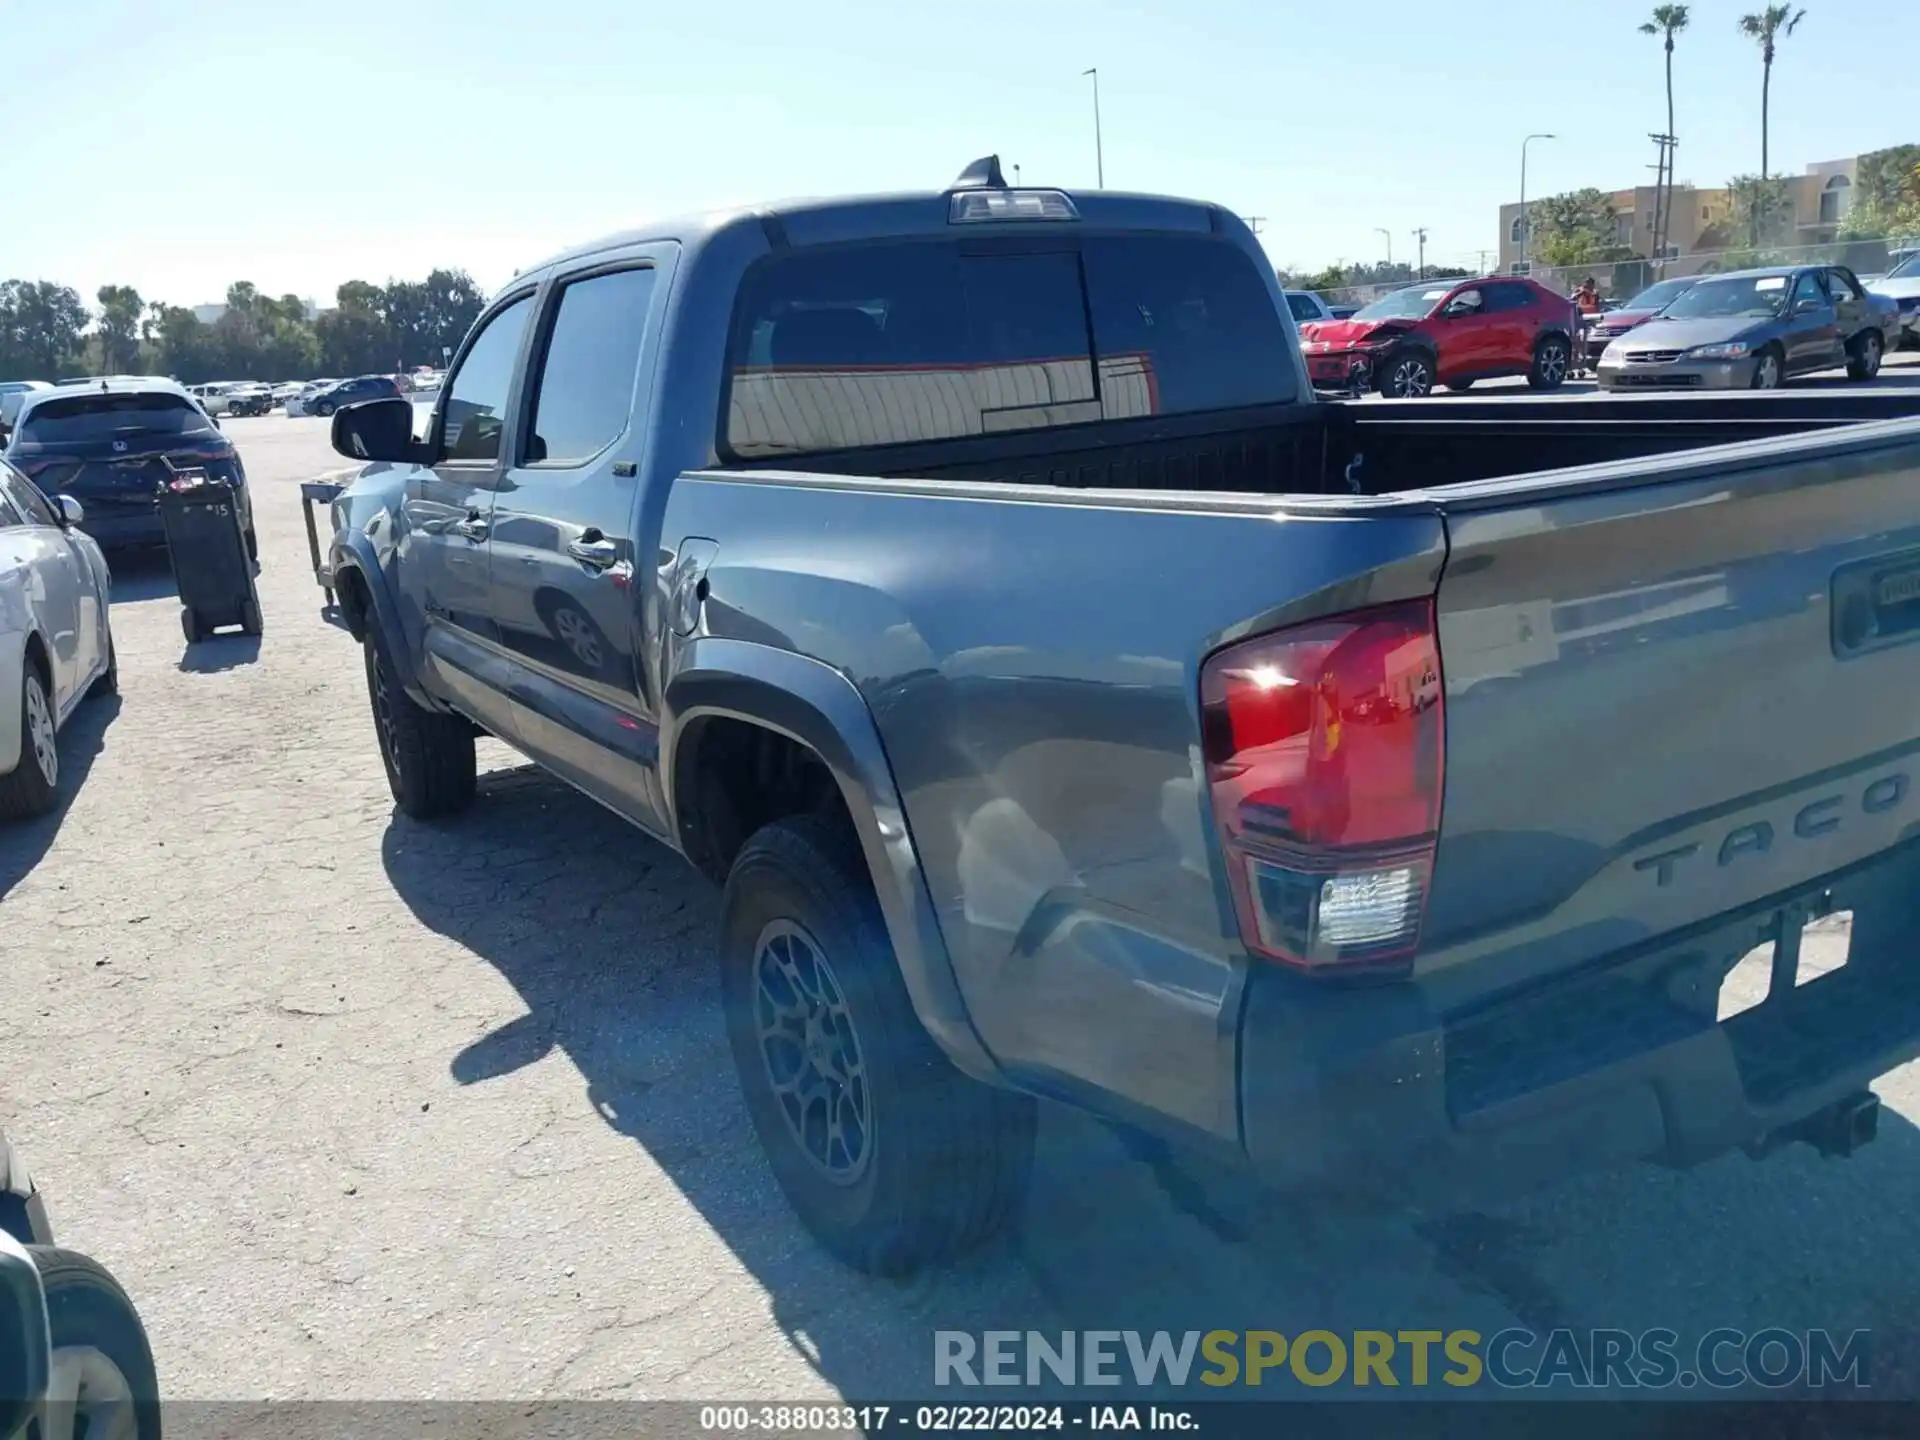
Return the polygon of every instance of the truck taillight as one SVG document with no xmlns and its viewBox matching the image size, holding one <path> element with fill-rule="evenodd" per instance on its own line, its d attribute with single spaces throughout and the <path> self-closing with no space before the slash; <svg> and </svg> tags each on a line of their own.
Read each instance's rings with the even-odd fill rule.
<svg viewBox="0 0 1920 1440">
<path fill-rule="evenodd" d="M 1257 955 L 1311 971 L 1353 971 L 1405 966 L 1418 946 L 1440 820 L 1444 755 L 1444 704 L 1432 601 L 1419 599 L 1329 617 L 1233 645 L 1210 656 L 1201 672 L 1203 751 L 1242 941 Z"/>
</svg>

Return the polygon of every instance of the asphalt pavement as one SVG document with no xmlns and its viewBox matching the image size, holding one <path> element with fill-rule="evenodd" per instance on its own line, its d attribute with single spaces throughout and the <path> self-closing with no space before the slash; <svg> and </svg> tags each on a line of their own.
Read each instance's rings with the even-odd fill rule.
<svg viewBox="0 0 1920 1440">
<path fill-rule="evenodd" d="M 113 609 L 123 696 L 86 705 L 61 739 L 69 803 L 58 816 L 1 831 L 0 1120 L 34 1165 L 62 1239 L 109 1263 L 141 1306 L 168 1396 L 187 1398 L 697 1397 L 711 1399 L 927 1396 L 937 1330 L 1551 1328 L 1557 1326 L 1873 1329 L 1876 1384 L 1914 1390 L 1920 1287 L 1920 1084 L 1913 1066 L 1886 1078 L 1881 1139 L 1845 1163 L 1793 1150 L 1759 1164 L 1735 1156 L 1686 1174 L 1645 1168 L 1597 1176 L 1512 1205 L 1449 1215 L 1304 1202 L 1193 1173 L 1082 1118 L 1048 1108 L 1028 1216 L 1018 1236 L 948 1273 L 897 1283 L 854 1276 L 815 1248 L 777 1195 L 741 1109 L 719 1020 L 712 959 L 716 894 L 676 857 L 488 741 L 479 804 L 455 824 L 426 828 L 393 812 L 375 749 L 356 645 L 327 619 L 307 566 L 296 482 L 337 467 L 320 420 L 229 420 L 253 480 L 263 559 L 264 637 L 184 645 L 165 564 L 123 567 Z"/>
</svg>

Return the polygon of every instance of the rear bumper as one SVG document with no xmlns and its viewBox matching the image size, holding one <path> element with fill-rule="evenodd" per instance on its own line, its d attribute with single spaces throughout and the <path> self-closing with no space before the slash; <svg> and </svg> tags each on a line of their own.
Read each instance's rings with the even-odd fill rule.
<svg viewBox="0 0 1920 1440">
<path fill-rule="evenodd" d="M 128 549 L 162 545 L 165 539 L 163 527 L 157 508 L 142 513 L 97 515 L 90 512 L 80 528 L 97 542 L 103 550 Z"/>
<path fill-rule="evenodd" d="M 1910 845 L 1899 854 L 1768 907 L 1748 912 L 1466 1015 L 1437 1015 L 1417 984 L 1346 990 L 1321 989 L 1269 971 L 1255 975 L 1243 1015 L 1240 1052 L 1243 1138 L 1250 1161 L 1263 1178 L 1281 1185 L 1335 1185 L 1437 1201 L 1489 1199 L 1537 1188 L 1579 1173 L 1638 1159 L 1690 1166 L 1739 1147 L 1763 1148 L 1784 1129 L 1845 1100 L 1920 1051 L 1920 850 Z M 1725 973 L 1797 905 L 1854 910 L 1849 963 L 1719 1023 L 1714 1011 Z"/>
</svg>

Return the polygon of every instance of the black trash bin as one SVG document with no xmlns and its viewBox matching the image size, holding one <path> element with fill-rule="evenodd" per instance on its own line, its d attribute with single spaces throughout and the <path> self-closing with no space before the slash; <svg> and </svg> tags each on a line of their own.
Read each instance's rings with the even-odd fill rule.
<svg viewBox="0 0 1920 1440">
<path fill-rule="evenodd" d="M 233 488 L 224 480 L 191 471 L 177 471 L 159 500 L 162 524 L 182 609 L 181 618 L 186 641 L 191 645 L 224 627 L 237 626 L 247 635 L 260 636 L 262 624 L 252 564 L 247 554 L 239 506 Z"/>
</svg>

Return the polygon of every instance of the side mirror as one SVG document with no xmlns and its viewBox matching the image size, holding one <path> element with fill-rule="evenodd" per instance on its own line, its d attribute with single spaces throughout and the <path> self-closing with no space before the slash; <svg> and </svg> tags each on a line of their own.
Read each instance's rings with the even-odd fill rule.
<svg viewBox="0 0 1920 1440">
<path fill-rule="evenodd" d="M 29 1252 L 4 1231 L 0 1231 L 0 1436 L 14 1437 L 40 1418 L 49 1385 L 52 1347 L 44 1289 L 37 1267 Z"/>
<path fill-rule="evenodd" d="M 69 495 L 61 494 L 56 497 L 55 504 L 63 524 L 66 528 L 78 528 L 84 523 L 85 515 L 84 508 L 78 500 Z"/>
<path fill-rule="evenodd" d="M 403 397 L 388 397 L 349 405 L 334 412 L 331 428 L 331 443 L 336 451 L 347 458 L 358 461 L 398 463 L 424 463 L 427 447 L 413 436 L 415 417 L 413 404 Z"/>
</svg>

